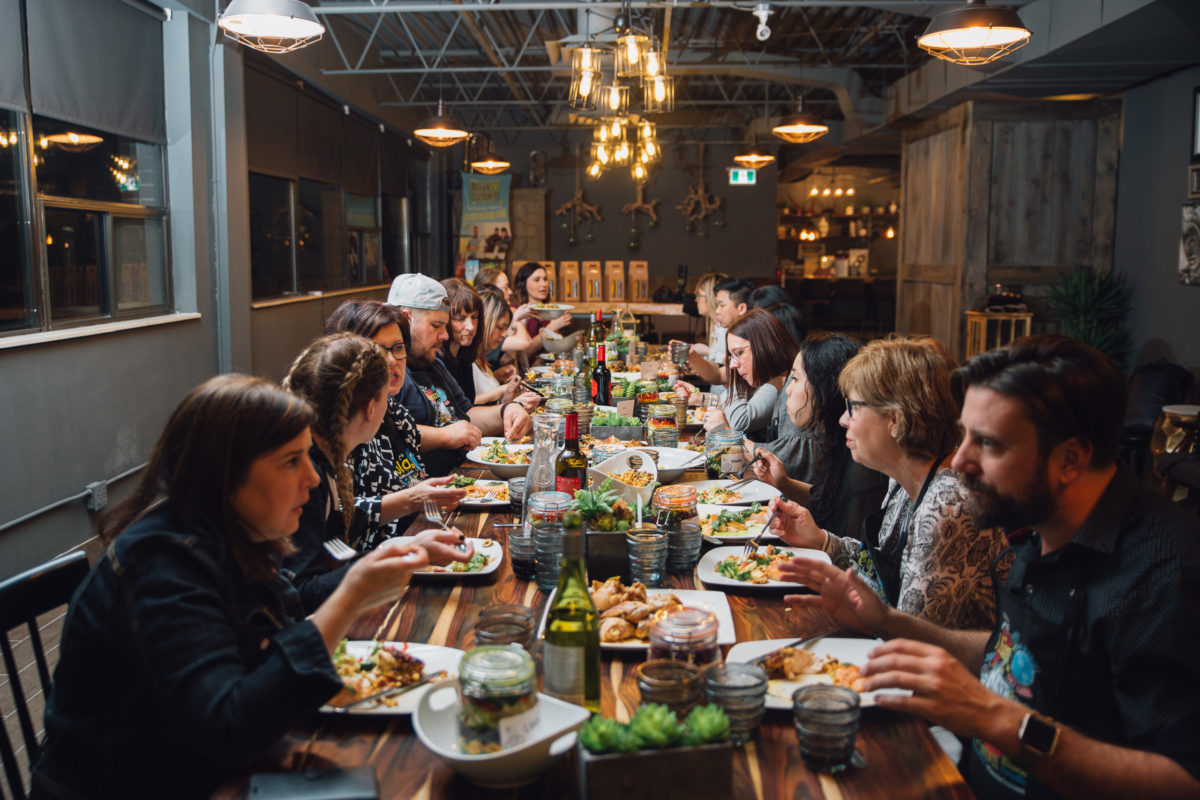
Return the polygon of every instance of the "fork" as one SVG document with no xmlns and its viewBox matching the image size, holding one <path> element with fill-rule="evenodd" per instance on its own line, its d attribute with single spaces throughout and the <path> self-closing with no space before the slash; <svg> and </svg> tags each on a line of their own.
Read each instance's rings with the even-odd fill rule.
<svg viewBox="0 0 1200 800">
<path fill-rule="evenodd" d="M 335 538 L 327 540 L 322 544 L 324 548 L 332 558 L 338 561 L 347 561 L 356 557 L 358 554 L 357 550 L 351 547 L 340 539 Z"/>
<path fill-rule="evenodd" d="M 439 526 L 448 532 L 452 531 L 443 518 L 440 510 L 436 503 L 430 498 L 426 498 L 423 502 L 424 517 L 428 521 Z M 466 552 L 466 543 L 461 541 L 455 548 L 461 552 Z"/>
<path fill-rule="evenodd" d="M 751 556 L 757 553 L 758 548 L 761 544 L 762 536 L 768 531 L 769 526 L 775 515 L 775 511 L 773 509 L 764 521 L 762 530 L 751 540 L 746 543 L 744 547 L 744 556 Z"/>
</svg>

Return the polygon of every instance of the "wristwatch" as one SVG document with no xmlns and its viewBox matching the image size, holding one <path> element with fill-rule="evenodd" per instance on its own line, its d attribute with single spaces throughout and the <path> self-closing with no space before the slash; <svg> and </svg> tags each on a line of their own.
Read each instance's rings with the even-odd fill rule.
<svg viewBox="0 0 1200 800">
<path fill-rule="evenodd" d="M 1030 765 L 1034 764 L 1052 755 L 1056 747 L 1061 729 L 1059 725 L 1052 719 L 1036 712 L 1025 713 L 1018 732 L 1018 739 L 1021 745 L 1020 760 Z"/>
</svg>

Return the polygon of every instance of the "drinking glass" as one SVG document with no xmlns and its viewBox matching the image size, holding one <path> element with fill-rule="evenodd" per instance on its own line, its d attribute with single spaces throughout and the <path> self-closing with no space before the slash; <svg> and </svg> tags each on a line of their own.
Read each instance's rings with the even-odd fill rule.
<svg viewBox="0 0 1200 800">
<path fill-rule="evenodd" d="M 707 702 L 722 706 L 730 722 L 731 741 L 735 745 L 740 745 L 750 740 L 764 713 L 768 675 L 762 668 L 752 664 L 731 663 L 709 665 L 704 674 L 705 691 Z"/>
<path fill-rule="evenodd" d="M 557 523 L 539 523 L 533 526 L 533 538 L 535 573 L 535 580 L 538 588 L 547 593 L 554 591 L 558 585 L 563 553 L 563 539 L 565 535 L 564 525 Z"/>
<path fill-rule="evenodd" d="M 642 529 L 628 532 L 626 536 L 630 576 L 632 581 L 639 581 L 648 587 L 657 587 L 662 583 L 667 558 L 668 542 L 667 532 L 655 529 Z"/>
<path fill-rule="evenodd" d="M 699 559 L 702 545 L 702 538 L 700 524 L 691 522 L 684 522 L 679 524 L 679 529 L 668 531 L 668 551 L 666 565 L 667 571 L 678 574 L 686 574 L 693 570 Z"/>
<path fill-rule="evenodd" d="M 519 477 L 508 480 L 509 496 L 510 507 L 515 518 L 518 522 L 522 517 L 525 491 L 527 478 L 523 477 Z"/>
<path fill-rule="evenodd" d="M 503 604 L 486 607 L 479 612 L 479 618 L 475 627 L 476 646 L 511 644 L 515 643 L 528 650 L 533 640 L 535 627 L 533 609 L 520 604 Z"/>
<path fill-rule="evenodd" d="M 532 529 L 524 526 L 510 528 L 507 538 L 509 557 L 514 574 L 519 580 L 534 580 L 536 575 L 534 537 Z"/>
<path fill-rule="evenodd" d="M 660 703 L 668 706 L 682 720 L 693 707 L 700 704 L 703 693 L 703 684 L 701 668 L 689 663 L 672 659 L 654 659 L 642 663 L 635 670 L 636 679 L 642 703 Z"/>
<path fill-rule="evenodd" d="M 844 770 L 853 757 L 860 714 L 860 700 L 858 692 L 844 687 L 829 685 L 814 685 L 798 688 L 793 694 L 794 723 L 801 752 L 808 766 L 815 771 L 832 773 Z"/>
</svg>

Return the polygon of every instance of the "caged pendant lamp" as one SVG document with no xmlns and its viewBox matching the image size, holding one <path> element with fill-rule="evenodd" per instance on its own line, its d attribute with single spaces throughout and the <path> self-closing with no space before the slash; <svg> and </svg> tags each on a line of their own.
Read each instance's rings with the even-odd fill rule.
<svg viewBox="0 0 1200 800">
<path fill-rule="evenodd" d="M 964 66 L 977 66 L 986 64 L 1008 55 L 1027 44 L 1032 34 L 1013 9 L 988 6 L 984 0 L 966 0 L 965 5 L 939 14 L 932 19 L 925 32 L 917 40 L 918 46 L 940 59 Z"/>
<path fill-rule="evenodd" d="M 803 106 L 803 97 L 797 101 L 797 112 L 784 118 L 771 130 L 774 135 L 791 143 L 801 144 L 813 141 L 828 133 L 830 127 L 823 123 L 814 115 L 804 111 Z"/>
<path fill-rule="evenodd" d="M 774 155 L 769 154 L 757 146 L 756 135 L 752 127 L 749 132 L 750 136 L 749 148 L 740 152 L 733 157 L 733 161 L 743 167 L 755 169 L 760 169 L 772 163 L 776 160 Z"/>
<path fill-rule="evenodd" d="M 325 27 L 318 20 L 312 8 L 300 0 L 232 0 L 216 22 L 228 37 L 255 50 L 276 54 L 292 52 L 319 41 L 325 32 Z"/>
<path fill-rule="evenodd" d="M 467 139 L 471 135 L 464 127 L 451 117 L 446 115 L 443 100 L 439 98 L 436 115 L 423 121 L 413 133 L 419 140 L 433 147 L 443 148 L 452 146 Z"/>
</svg>

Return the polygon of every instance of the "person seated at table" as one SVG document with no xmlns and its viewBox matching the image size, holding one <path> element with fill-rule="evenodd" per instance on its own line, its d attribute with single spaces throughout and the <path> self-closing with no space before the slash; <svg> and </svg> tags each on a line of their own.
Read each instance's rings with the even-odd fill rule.
<svg viewBox="0 0 1200 800">
<path fill-rule="evenodd" d="M 413 415 L 421 435 L 421 446 L 427 470 L 432 475 L 447 475 L 462 463 L 467 451 L 479 444 L 483 435 L 504 435 L 512 441 L 522 438 L 532 429 L 528 413 L 515 401 L 496 406 L 474 407 L 437 357 L 440 344 L 448 339 L 449 303 L 445 288 L 435 280 L 421 274 L 405 274 L 394 279 L 387 303 L 400 307 L 410 315 L 411 348 L 408 354 L 409 364 L 408 378 L 401 390 L 400 401 Z"/>
<path fill-rule="evenodd" d="M 406 378 L 407 348 L 410 342 L 408 321 L 398 308 L 373 300 L 350 300 L 341 304 L 326 322 L 325 334 L 348 332 L 370 339 L 386 352 L 389 371 L 387 411 L 376 435 L 368 442 L 352 449 L 351 456 L 355 508 L 366 518 L 366 530 L 351 545 L 360 550 L 371 549 L 387 538 L 403 534 L 428 497 L 440 505 L 451 508 L 465 496 L 465 491 L 447 486 L 450 478 L 427 478 L 420 454 L 420 435 L 412 415 L 397 399 Z"/>
<path fill-rule="evenodd" d="M 877 695 L 878 706 L 917 714 L 971 740 L 960 768 L 978 798 L 1120 797 L 1200 798 L 1200 694 L 1195 689 L 1200 643 L 1200 521 L 1142 487 L 1132 472 L 1116 463 L 1127 393 L 1125 382 L 1108 357 L 1067 336 L 1028 336 L 974 357 L 955 373 L 953 385 L 965 434 L 953 461 L 967 488 L 971 513 L 982 524 L 1007 528 L 1016 557 L 998 594 L 998 618 L 984 630 L 954 631 L 884 606 L 853 571 L 798 558 L 785 565 L 786 575 L 820 593 L 784 600 L 823 609 L 841 626 L 892 640 L 875 648 L 863 670 L 866 690 L 911 689 L 912 695 Z"/>
<path fill-rule="evenodd" d="M 465 282 L 456 278 L 449 278 L 441 281 L 446 290 L 450 305 L 449 337 L 440 348 L 439 359 L 457 383 L 469 401 L 475 405 L 485 405 L 476 399 L 473 365 L 480 346 L 480 323 L 482 315 L 482 302 L 478 294 Z"/>
<path fill-rule="evenodd" d="M 501 292 L 505 301 L 511 303 L 512 295 L 507 274 L 504 269 L 496 267 L 485 267 L 478 270 L 472 285 L 476 292 L 480 292 L 485 286 L 492 286 Z"/>
<path fill-rule="evenodd" d="M 814 460 L 808 457 L 815 445 L 814 433 L 797 427 L 787 409 L 787 389 L 792 380 L 790 372 L 776 400 L 770 424 L 764 439 L 763 446 L 783 460 L 790 476 L 808 483 L 813 481 Z M 803 315 L 793 306 L 776 302 L 763 308 L 776 318 L 789 332 L 796 343 L 804 343 L 808 335 L 808 327 Z M 768 301 L 779 296 L 774 292 L 763 292 L 767 289 L 782 291 L 777 285 L 757 288 L 752 295 L 751 302 Z"/>
<path fill-rule="evenodd" d="M 702 276 L 697 284 L 694 295 L 697 311 L 701 319 L 711 319 L 712 323 L 708 343 L 698 343 L 691 345 L 691 351 L 716 364 L 723 365 L 725 358 L 725 338 L 727 330 L 717 322 L 715 316 L 716 298 L 715 285 L 729 277 L 723 273 L 715 272 Z"/>
<path fill-rule="evenodd" d="M 478 288 L 477 293 L 483 301 L 490 295 L 503 300 L 505 306 L 509 308 L 510 314 L 510 322 L 505 330 L 500 345 L 489 349 L 486 354 L 487 363 L 494 369 L 503 362 L 510 363 L 516 363 L 519 358 L 523 358 L 531 343 L 530 337 L 524 324 L 513 316 L 511 305 L 508 298 L 511 294 L 506 295 L 493 285 L 486 285 Z M 526 312 L 530 311 L 530 307 L 525 307 Z"/>
<path fill-rule="evenodd" d="M 779 391 L 790 368 L 797 345 L 783 326 L 770 314 L 760 309 L 748 314 L 730 328 L 727 338 L 729 376 L 721 406 L 707 409 L 704 419 L 704 428 L 709 431 L 725 428 L 740 431 L 753 441 L 769 438 L 768 430 Z M 684 382 L 678 382 L 676 391 L 692 388 Z"/>
<path fill-rule="evenodd" d="M 487 353 L 501 350 L 502 344 L 511 329 L 512 311 L 497 291 L 484 291 L 479 294 L 482 304 L 481 329 L 479 337 L 480 346 L 472 367 L 477 404 L 516 401 L 532 414 L 543 398 L 535 392 L 522 391 L 519 377 L 515 372 L 502 384 L 497 378 L 489 363 Z"/>
<path fill-rule="evenodd" d="M 713 319 L 727 331 L 739 320 L 747 314 L 750 295 L 756 288 L 752 282 L 741 278 L 728 278 L 715 284 L 716 304 L 713 309 Z M 694 345 L 690 350 L 687 364 L 689 369 L 704 381 L 714 385 L 725 385 L 728 381 L 730 372 L 727 367 L 727 352 L 722 353 L 726 358 L 720 365 L 709 360 L 712 356 L 711 349 L 707 358 L 697 351 Z"/>
<path fill-rule="evenodd" d="M 401 596 L 412 572 L 429 562 L 426 550 L 411 539 L 392 540 L 353 563 L 325 603 L 305 608 L 280 565 L 310 494 L 323 481 L 308 459 L 315 414 L 308 402 L 262 379 L 226 373 L 194 388 L 172 413 L 133 495 L 101 518 L 99 534 L 106 547 L 72 601 L 62 635 L 53 687 L 45 710 L 45 740 L 32 772 L 34 798 L 127 797 L 206 797 L 235 771 L 246 769 L 283 734 L 335 696 L 343 686 L 330 658 L 356 618 Z"/>
<path fill-rule="evenodd" d="M 810 336 L 802 344 L 783 392 L 783 407 L 794 427 L 805 434 L 797 448 L 779 450 L 781 439 L 762 445 L 754 450 L 759 459 L 753 466 L 755 477 L 780 489 L 785 496 L 807 508 L 818 526 L 826 530 L 858 532 L 866 516 L 881 506 L 888 484 L 888 477 L 856 462 L 851 456 L 839 420 L 846 410 L 845 400 L 838 386 L 838 378 L 845 365 L 861 348 L 861 344 L 841 334 L 827 333 Z M 806 472 L 814 476 L 808 481 L 795 477 Z M 788 463 L 787 456 L 796 458 L 797 462 Z"/>
<path fill-rule="evenodd" d="M 931 337 L 907 336 L 872 341 L 847 362 L 837 381 L 847 408 L 840 420 L 852 458 L 863 466 L 883 473 L 891 479 L 882 508 L 868 517 L 860 533 L 856 530 L 827 530 L 815 523 L 811 511 L 792 501 L 772 500 L 777 513 L 772 525 L 790 546 L 824 549 L 840 568 L 856 563 L 892 607 L 951 628 L 967 629 L 991 626 L 995 617 L 995 591 L 989 567 L 992 559 L 1007 547 L 1001 529 L 977 525 L 967 506 L 967 487 L 950 465 L 959 436 L 955 423 L 957 414 L 949 383 L 954 364 L 942 345 Z"/>
<path fill-rule="evenodd" d="M 533 306 L 553 302 L 549 295 L 550 289 L 549 279 L 545 268 L 536 262 L 526 262 L 518 270 L 515 276 L 513 294 L 517 306 L 514 310 L 514 320 L 521 322 L 526 328 L 531 340 L 524 353 L 531 362 L 543 348 L 542 335 L 543 330 L 558 332 L 571 323 L 570 312 L 564 311 L 553 319 L 548 321 L 533 313 Z"/>
<path fill-rule="evenodd" d="M 295 548 L 284 561 L 306 607 L 314 607 L 332 592 L 344 575 L 345 568 L 336 569 L 324 547 L 324 541 L 337 538 L 348 544 L 365 542 L 368 537 L 368 517 L 355 507 L 353 478 L 347 464 L 351 451 L 375 438 L 388 407 L 389 367 L 381 347 L 358 335 L 342 332 L 318 338 L 297 357 L 284 380 L 283 387 L 311 403 L 317 415 L 312 427 L 312 446 L 307 454 L 322 480 L 303 508 L 299 529 L 292 538 Z M 449 495 L 446 499 L 455 503 L 464 495 L 444 488 L 445 480 L 410 492 L 407 505 L 415 511 L 415 501 L 435 494 Z"/>
</svg>

